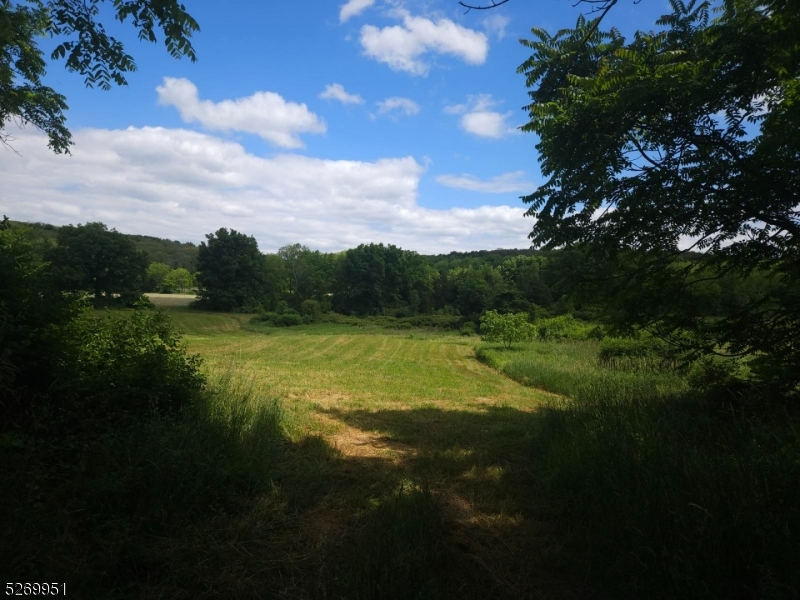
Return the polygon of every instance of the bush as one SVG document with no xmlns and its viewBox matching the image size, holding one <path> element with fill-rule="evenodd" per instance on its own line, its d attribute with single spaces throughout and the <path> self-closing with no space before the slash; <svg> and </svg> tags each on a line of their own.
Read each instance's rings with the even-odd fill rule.
<svg viewBox="0 0 800 600">
<path fill-rule="evenodd" d="M 527 314 L 523 313 L 509 314 L 500 315 L 497 311 L 490 310 L 485 312 L 481 319 L 481 332 L 484 340 L 491 342 L 503 342 L 508 348 L 515 342 L 519 342 L 533 339 L 533 325 L 528 322 Z"/>
<path fill-rule="evenodd" d="M 539 339 L 544 341 L 551 340 L 584 340 L 589 339 L 592 331 L 595 327 L 590 324 L 578 321 L 570 315 L 564 315 L 560 316 L 541 320 L 535 323 L 536 333 Z"/>
<path fill-rule="evenodd" d="M 307 317 L 312 322 L 319 321 L 325 311 L 324 311 L 321 303 L 312 299 L 308 299 L 301 302 L 300 312 L 305 319 Z"/>
<path fill-rule="evenodd" d="M 304 318 L 294 310 L 289 309 L 282 313 L 266 311 L 260 312 L 251 319 L 255 322 L 264 323 L 276 327 L 288 327 L 300 325 L 311 321 L 311 319 L 304 321 Z"/>
<path fill-rule="evenodd" d="M 678 352 L 660 339 L 652 337 L 643 337 L 639 338 L 608 338 L 602 341 L 599 351 L 598 360 L 601 365 L 615 368 L 640 369 L 644 368 L 661 369 L 673 369 L 677 367 L 678 361 Z"/>
<path fill-rule="evenodd" d="M 104 317 L 98 317 L 92 312 L 85 313 L 69 325 L 64 332 L 71 348 L 61 360 L 59 379 L 67 396 L 73 398 L 81 408 L 97 415 L 114 415 L 122 412 L 135 416 L 157 413 L 164 414 L 180 411 L 204 388 L 205 378 L 199 371 L 201 360 L 197 355 L 188 355 L 178 332 L 164 313 L 139 307 L 131 311 L 107 313 Z"/>
</svg>

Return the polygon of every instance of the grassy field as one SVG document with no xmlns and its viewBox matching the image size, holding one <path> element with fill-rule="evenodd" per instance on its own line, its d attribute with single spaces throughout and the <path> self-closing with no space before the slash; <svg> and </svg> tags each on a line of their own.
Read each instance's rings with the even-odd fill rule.
<svg viewBox="0 0 800 600">
<path fill-rule="evenodd" d="M 249 331 L 248 316 L 171 311 L 176 323 L 185 331 L 190 350 L 202 355 L 210 372 L 227 372 L 250 381 L 263 395 L 282 399 L 287 437 L 302 454 L 315 447 L 314 456 L 289 464 L 282 484 L 307 538 L 307 566 L 329 572 L 328 593 L 356 586 L 341 597 L 515 597 L 577 597 L 582 584 L 565 579 L 554 557 L 559 542 L 545 516 L 550 508 L 536 501 L 528 445 L 537 417 L 537 409 L 549 394 L 513 381 L 475 359 L 476 338 L 417 330 L 398 332 L 329 325 Z M 394 531 L 402 522 L 419 523 L 415 518 L 398 519 L 407 510 L 429 519 L 417 532 Z"/>
<path fill-rule="evenodd" d="M 384 320 L 354 320 L 278 329 L 251 322 L 250 315 L 194 312 L 171 296 L 153 298 L 184 332 L 189 350 L 202 356 L 209 386 L 178 415 L 153 416 L 119 427 L 83 431 L 81 422 L 59 438 L 0 436 L 0 464 L 5 486 L 0 498 L 0 576 L 12 574 L 20 581 L 64 581 L 77 597 L 104 598 L 474 599 L 705 598 L 798 599 L 800 555 L 800 440 L 797 410 L 788 405 L 765 410 L 734 398 L 703 398 L 688 388 L 683 374 L 652 362 L 599 363 L 597 341 L 532 342 L 509 348 L 481 343 L 478 337 L 423 329 L 387 329 Z"/>
</svg>

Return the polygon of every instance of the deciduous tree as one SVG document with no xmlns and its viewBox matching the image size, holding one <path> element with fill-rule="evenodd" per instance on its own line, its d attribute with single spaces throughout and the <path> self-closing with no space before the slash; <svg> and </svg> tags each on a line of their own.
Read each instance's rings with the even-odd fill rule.
<svg viewBox="0 0 800 600">
<path fill-rule="evenodd" d="M 534 39 L 522 42 L 534 52 L 520 68 L 531 90 L 530 121 L 523 129 L 538 134 L 544 184 L 526 199 L 536 223 L 530 239 L 538 247 L 584 246 L 618 272 L 602 286 L 623 322 L 647 327 L 700 353 L 723 352 L 754 357 L 753 365 L 762 378 L 790 388 L 800 380 L 800 289 L 800 106 L 800 4 L 783 0 L 723 0 L 718 18 L 711 20 L 709 3 L 671 1 L 673 12 L 658 20 L 659 32 L 639 31 L 628 41 L 616 30 L 604 31 L 581 16 L 575 28 L 553 34 L 533 28 Z M 756 271 L 769 271 L 778 282 L 775 295 L 755 299 L 721 321 L 711 322 L 691 309 L 700 281 L 733 273 L 744 276 Z M 702 252 L 688 261 L 679 255 L 687 247 Z"/>
<path fill-rule="evenodd" d="M 148 267 L 146 275 L 147 286 L 147 291 L 154 292 L 160 292 L 162 288 L 162 283 L 171 270 L 170 266 L 165 263 L 153 262 Z"/>
<path fill-rule="evenodd" d="M 46 35 L 62 40 L 51 53 L 50 60 L 64 59 L 66 68 L 83 76 L 87 86 L 108 90 L 112 84 L 126 85 L 125 73 L 137 70 L 133 57 L 126 53 L 122 43 L 107 33 L 99 18 L 104 0 L 0 0 L 0 127 L 4 128 L 7 121 L 15 119 L 24 124 L 30 123 L 47 134 L 49 147 L 56 153 L 68 152 L 72 142 L 64 111 L 68 108 L 64 96 L 42 82 L 47 70 L 47 61 L 38 45 L 38 38 Z M 200 28 L 178 0 L 113 0 L 113 16 L 120 22 L 130 21 L 137 31 L 140 40 L 156 42 L 158 29 L 163 33 L 165 46 L 170 55 L 176 58 L 185 56 L 193 61 L 197 59 L 189 38 Z M 0 128 L 0 143 L 7 143 L 9 134 Z"/>
<path fill-rule="evenodd" d="M 270 291 L 265 256 L 259 251 L 256 239 L 232 229 L 221 228 L 217 232 L 206 235 L 207 242 L 202 242 L 199 248 L 197 277 L 199 286 L 198 295 L 202 302 L 211 309 L 221 311 L 256 310 Z"/>
<path fill-rule="evenodd" d="M 49 253 L 55 282 L 60 289 L 71 291 L 83 291 L 93 294 L 96 306 L 116 301 L 128 303 L 140 296 L 143 291 L 148 263 L 145 253 L 138 250 L 132 241 L 114 229 L 108 230 L 105 224 L 99 222 L 75 226 L 70 225 L 59 228 L 57 236 L 57 244 Z"/>
</svg>

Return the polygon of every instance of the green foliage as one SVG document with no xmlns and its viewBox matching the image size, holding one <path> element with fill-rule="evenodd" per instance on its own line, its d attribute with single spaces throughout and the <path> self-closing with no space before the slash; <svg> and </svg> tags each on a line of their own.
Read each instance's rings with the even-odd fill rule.
<svg viewBox="0 0 800 600">
<path fill-rule="evenodd" d="M 311 299 L 307 299 L 302 302 L 300 312 L 303 317 L 308 319 L 313 322 L 319 321 L 326 312 L 329 312 L 330 307 L 328 303 L 318 301 Z"/>
<path fill-rule="evenodd" d="M 76 0 L 25 0 L 18 2 L 0 0 L 0 124 L 15 119 L 30 123 L 48 135 L 50 148 L 57 153 L 68 152 L 72 137 L 65 125 L 66 98 L 42 83 L 46 70 L 46 62 L 37 42 L 43 36 L 63 38 L 51 53 L 51 60 L 65 59 L 67 69 L 83 75 L 87 86 L 109 90 L 112 84 L 127 85 L 124 73 L 135 71 L 136 66 L 132 57 L 125 52 L 122 43 L 107 34 L 98 19 L 102 0 L 97 0 L 87 3 Z M 189 37 L 200 28 L 177 0 L 114 0 L 112 11 L 115 19 L 121 22 L 131 20 L 140 40 L 156 42 L 156 29 L 161 29 L 168 52 L 175 58 L 185 56 L 197 60 Z M 0 131 L 0 142 L 7 143 L 8 135 Z"/>
<path fill-rule="evenodd" d="M 461 314 L 475 321 L 479 315 L 495 306 L 497 297 L 504 289 L 502 275 L 495 269 L 487 265 L 479 268 L 473 267 L 457 267 L 447 272 L 443 278 L 442 284 L 444 288 L 443 295 L 443 301 L 452 306 Z"/>
<path fill-rule="evenodd" d="M 131 311 L 109 313 L 100 319 L 92 311 L 73 321 L 64 332 L 70 344 L 70 352 L 61 358 L 57 375 L 63 397 L 73 397 L 77 408 L 102 417 L 124 413 L 132 416 L 176 412 L 191 402 L 204 387 L 205 379 L 199 370 L 201 359 L 195 355 L 188 355 L 180 336 L 165 313 L 143 307 Z"/>
<path fill-rule="evenodd" d="M 502 342 L 505 346 L 509 348 L 516 342 L 528 341 L 533 338 L 534 330 L 533 325 L 528 322 L 528 317 L 526 313 L 506 314 L 500 314 L 496 311 L 491 310 L 484 313 L 480 320 L 481 324 L 480 328 L 483 339 L 490 342 Z"/>
<path fill-rule="evenodd" d="M 201 303 L 212 310 L 228 311 L 255 312 L 265 296 L 269 295 L 273 283 L 270 279 L 265 258 L 260 252 L 255 238 L 236 231 L 222 228 L 215 233 L 206 235 L 207 241 L 200 244 L 198 259 L 198 294 Z"/>
<path fill-rule="evenodd" d="M 332 287 L 335 268 L 335 256 L 311 250 L 299 244 L 295 244 L 282 247 L 277 254 L 283 263 L 283 270 L 286 282 L 286 289 L 285 298 L 294 308 L 299 310 L 305 301 L 325 302 Z"/>
<path fill-rule="evenodd" d="M 59 419 L 72 422 L 93 417 L 105 419 L 122 415 L 135 416 L 178 411 L 203 388 L 204 380 L 199 371 L 199 358 L 188 355 L 178 333 L 164 314 L 141 307 L 131 312 L 113 312 L 99 319 L 92 310 L 83 310 L 79 301 L 53 284 L 54 275 L 63 282 L 63 272 L 52 273 L 43 256 L 49 250 L 26 229 L 4 227 L 0 232 L 0 262 L 6 283 L 0 291 L 0 388 L 3 392 L 2 413 L 7 420 L 18 424 L 34 419 L 46 423 Z M 97 224 L 86 227 L 92 236 L 114 233 Z M 82 228 L 62 228 L 58 233 L 83 239 L 74 232 Z M 56 249 L 64 253 L 66 245 Z"/>
<path fill-rule="evenodd" d="M 172 293 L 176 292 L 181 293 L 185 293 L 191 289 L 193 285 L 193 278 L 191 274 L 188 270 L 182 268 L 178 268 L 171 271 L 163 278 L 161 291 L 168 293 Z"/>
<path fill-rule="evenodd" d="M 113 229 L 109 231 L 103 223 L 89 223 L 84 225 L 62 227 L 58 230 L 56 246 L 49 252 L 48 257 L 52 264 L 53 277 L 59 289 L 72 292 L 84 291 L 94 295 L 95 306 L 116 303 L 128 304 L 140 296 L 143 291 L 148 264 L 144 253 L 137 250 L 132 241 Z"/>
<path fill-rule="evenodd" d="M 0 227 L 0 271 L 2 278 L 0 289 L 0 398 L 0 414 L 24 409 L 22 402 L 28 394 L 44 392 L 52 382 L 51 374 L 64 341 L 58 332 L 79 313 L 80 306 L 76 299 L 53 288 L 49 266 L 43 259 L 47 246 L 28 228 L 10 226 L 6 219 Z"/>
<path fill-rule="evenodd" d="M 149 264 L 146 274 L 146 290 L 152 292 L 160 292 L 162 289 L 162 285 L 164 280 L 171 270 L 170 266 L 168 264 L 155 262 Z"/>
<path fill-rule="evenodd" d="M 678 353 L 662 340 L 648 336 L 643 336 L 638 338 L 606 338 L 601 343 L 598 358 L 599 362 L 605 366 L 619 368 L 652 368 L 669 369 L 678 367 Z"/>
<path fill-rule="evenodd" d="M 191 243 L 182 242 L 141 235 L 127 235 L 135 244 L 137 248 L 146 254 L 150 263 L 165 263 L 172 269 L 183 268 L 191 272 L 197 271 L 197 264 L 198 247 Z"/>
<path fill-rule="evenodd" d="M 276 327 L 290 327 L 304 324 L 304 317 L 292 309 L 289 309 L 282 312 L 262 311 L 250 319 L 257 323 L 264 323 Z"/>
<path fill-rule="evenodd" d="M 459 331 L 462 336 L 471 336 L 477 334 L 477 329 L 473 322 L 466 322 L 460 329 Z"/>
<path fill-rule="evenodd" d="M 793 534 L 800 526 L 800 497 L 794 481 L 800 474 L 796 412 L 761 416 L 744 409 L 719 411 L 720 401 L 687 392 L 687 383 L 676 373 L 642 369 L 635 372 L 606 368 L 597 361 L 599 346 L 593 343 L 537 343 L 513 352 L 481 347 L 479 357 L 521 382 L 570 397 L 553 399 L 539 410 L 529 449 L 541 486 L 536 488 L 537 500 L 545 496 L 562 516 L 569 535 L 561 557 L 595 584 L 592 597 L 629 598 L 793 598 L 800 581 L 796 567 L 800 553 Z"/>
<path fill-rule="evenodd" d="M 538 320 L 534 324 L 536 335 L 540 340 L 586 340 L 593 336 L 597 327 L 592 324 L 579 321 L 570 315 L 562 315 L 560 316 Z"/>
<path fill-rule="evenodd" d="M 393 245 L 373 244 L 363 244 L 344 253 L 337 265 L 333 303 L 337 311 L 346 314 L 371 315 L 388 313 L 397 316 L 407 316 L 421 312 L 429 312 L 432 308 L 434 287 L 438 273 L 427 264 L 423 257 L 412 251 L 405 251 Z"/>
<path fill-rule="evenodd" d="M 576 26 L 551 35 L 541 29 L 532 30 L 535 39 L 523 42 L 534 54 L 519 68 L 531 90 L 530 121 L 523 129 L 538 134 L 542 171 L 548 181 L 525 199 L 536 222 L 531 240 L 539 247 L 585 246 L 594 262 L 575 272 L 598 284 L 589 292 L 609 303 L 611 316 L 623 326 L 645 325 L 700 355 L 720 350 L 756 357 L 752 365 L 754 376 L 778 390 L 789 391 L 800 381 L 800 351 L 794 340 L 800 337 L 799 242 L 800 138 L 794 133 L 800 129 L 800 47 L 796 43 L 800 14 L 796 3 L 773 0 L 727 0 L 721 4 L 718 18 L 710 20 L 708 3 L 674 1 L 672 13 L 659 19 L 659 32 L 639 31 L 628 41 L 616 30 L 602 31 L 596 22 L 580 18 Z M 769 271 L 779 282 L 767 295 L 746 297 L 725 319 L 710 321 L 702 316 L 709 295 L 708 282 L 733 274 L 745 279 L 756 271 Z M 701 253 L 688 260 L 678 252 L 679 242 L 688 238 Z"/>
<path fill-rule="evenodd" d="M 285 502 L 274 485 L 286 441 L 284 412 L 276 399 L 261 394 L 252 382 L 228 373 L 216 373 L 208 386 L 180 416 L 144 418 L 101 431 L 78 427 L 58 438 L 52 430 L 38 429 L 25 435 L 25 452 L 9 453 L 0 448 L 0 464 L 7 482 L 0 490 L 0 521 L 5 541 L 0 547 L 0 575 L 6 580 L 60 577 L 75 596 L 89 598 L 138 598 L 168 594 L 174 598 L 193 596 L 211 588 L 228 597 L 247 597 L 253 581 L 249 576 L 242 581 L 242 572 L 264 572 L 258 567 L 276 556 L 264 537 L 274 523 L 287 521 Z M 232 544 L 248 549 L 244 554 L 224 552 Z"/>
</svg>

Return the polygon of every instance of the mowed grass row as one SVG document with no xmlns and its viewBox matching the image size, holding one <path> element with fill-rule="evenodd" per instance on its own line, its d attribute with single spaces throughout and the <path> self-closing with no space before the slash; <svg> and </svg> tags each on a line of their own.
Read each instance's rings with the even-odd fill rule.
<svg viewBox="0 0 800 600">
<path fill-rule="evenodd" d="M 511 382 L 475 360 L 474 351 L 475 340 L 454 335 L 396 332 L 353 333 L 353 328 L 325 326 L 271 330 L 267 336 L 240 328 L 245 319 L 240 315 L 210 315 L 188 312 L 172 312 L 175 323 L 185 331 L 190 350 L 201 354 L 211 368 L 232 367 L 250 375 L 280 397 L 308 400 L 326 408 L 333 400 L 339 409 L 346 410 L 368 406 L 373 410 L 399 404 L 411 409 L 430 405 L 449 410 L 484 411 L 487 405 L 532 409 L 542 400 L 543 393 Z"/>
</svg>

